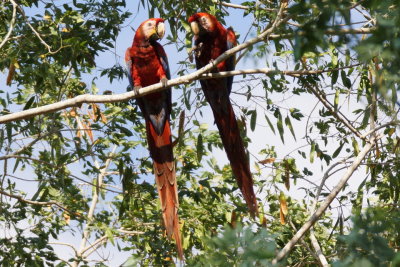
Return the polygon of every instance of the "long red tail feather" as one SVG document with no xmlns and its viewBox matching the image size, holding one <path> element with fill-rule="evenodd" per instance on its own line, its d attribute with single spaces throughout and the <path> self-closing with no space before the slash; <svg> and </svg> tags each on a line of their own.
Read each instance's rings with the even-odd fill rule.
<svg viewBox="0 0 400 267">
<path fill-rule="evenodd" d="M 176 244 L 179 258 L 183 260 L 183 251 L 180 234 L 178 212 L 179 205 L 177 191 L 177 185 L 175 168 L 175 164 L 173 158 L 173 154 L 171 138 L 170 123 L 166 121 L 162 135 L 158 135 L 150 122 L 146 122 L 149 148 L 153 159 L 153 163 L 156 182 L 161 204 L 163 220 L 166 230 L 168 238 L 174 237 Z"/>
</svg>

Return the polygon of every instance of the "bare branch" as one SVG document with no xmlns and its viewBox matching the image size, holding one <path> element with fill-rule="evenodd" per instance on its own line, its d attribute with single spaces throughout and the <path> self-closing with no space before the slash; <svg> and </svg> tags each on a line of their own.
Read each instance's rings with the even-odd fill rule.
<svg viewBox="0 0 400 267">
<path fill-rule="evenodd" d="M 40 135 L 39 133 L 38 137 L 25 146 L 19 149 L 13 153 L 12 154 L 8 154 L 4 156 L 0 156 L 0 160 L 3 160 L 16 157 L 17 155 L 21 153 L 28 148 L 32 147 L 35 144 L 39 141 L 48 136 L 52 134 L 53 134 L 53 132 L 49 132 L 43 135 Z"/>
<path fill-rule="evenodd" d="M 379 136 L 368 141 L 355 159 L 351 166 L 348 168 L 346 172 L 321 205 L 310 218 L 297 232 L 292 238 L 276 256 L 272 263 L 275 264 L 284 258 L 292 249 L 295 245 L 302 237 L 318 220 L 338 194 L 343 188 L 356 169 L 357 169 L 361 162 L 366 156 L 377 141 L 377 140 L 383 136 Z"/>
<path fill-rule="evenodd" d="M 200 80 L 207 79 L 216 78 L 220 78 L 239 75 L 248 74 L 279 74 L 292 76 L 297 77 L 305 75 L 311 75 L 324 73 L 336 71 L 356 67 L 362 64 L 360 62 L 359 64 L 355 64 L 343 67 L 331 69 L 317 70 L 278 70 L 266 68 L 253 69 L 239 70 L 231 71 L 227 71 L 215 73 L 210 73 L 202 74 L 199 78 Z"/>
<path fill-rule="evenodd" d="M 75 255 L 77 254 L 77 250 L 76 249 L 72 244 L 61 242 L 49 242 L 50 245 L 61 245 L 70 247 L 74 251 Z"/>
<path fill-rule="evenodd" d="M 247 10 L 249 9 L 249 7 L 237 4 L 230 3 L 226 2 L 220 2 L 218 3 L 222 5 L 223 6 L 233 8 Z M 270 8 L 266 8 L 265 7 L 261 8 L 261 9 L 269 11 L 277 11 L 277 9 Z"/>
<path fill-rule="evenodd" d="M 78 258 L 83 257 L 83 255 L 86 250 L 86 244 L 90 236 L 90 224 L 92 221 L 94 216 L 94 212 L 97 205 L 100 192 L 100 188 L 101 188 L 103 183 L 103 179 L 108 168 L 111 162 L 112 155 L 114 154 L 117 147 L 117 145 L 115 145 L 109 155 L 107 159 L 103 168 L 101 168 L 100 164 L 94 159 L 95 166 L 101 171 L 98 175 L 97 180 L 96 189 L 93 193 L 92 201 L 88 213 L 86 226 L 83 233 L 82 238 L 80 245 L 80 247 L 76 256 Z M 78 266 L 79 265 L 79 261 L 74 261 L 72 265 L 74 266 Z M 86 134 L 88 134 L 87 131 Z"/>
<path fill-rule="evenodd" d="M 10 1 L 13 6 L 12 20 L 11 18 L 9 29 L 6 35 L 3 40 L 0 44 L 0 50 L 4 45 L 9 39 L 12 32 L 13 31 L 16 19 L 16 15 L 17 5 L 14 1 Z"/>
<path fill-rule="evenodd" d="M 316 256 L 321 265 L 321 266 L 325 267 L 329 266 L 329 265 L 325 256 L 323 253 L 318 241 L 315 236 L 313 226 L 310 230 L 310 237 L 311 243 L 315 251 Z"/>
<path fill-rule="evenodd" d="M 336 35 L 355 34 L 369 34 L 373 33 L 376 29 L 375 27 L 366 28 L 362 27 L 364 28 L 352 29 L 342 29 L 338 30 L 334 29 L 327 29 L 324 33 L 328 35 Z M 271 34 L 268 39 L 288 39 L 294 37 L 294 34 L 290 33 L 286 33 L 288 34 Z M 301 36 L 306 34 L 306 32 L 300 31 L 296 34 Z"/>
<path fill-rule="evenodd" d="M 152 93 L 164 90 L 161 84 L 156 84 L 139 89 L 139 94 L 135 95 L 134 91 L 116 95 L 81 95 L 74 98 L 36 108 L 34 108 L 6 115 L 0 116 L 0 124 L 12 121 L 30 118 L 34 116 L 53 112 L 71 107 L 80 106 L 84 103 L 111 103 L 125 101 L 143 96 Z M 168 81 L 168 85 L 178 85 L 188 83 L 194 80 L 201 79 L 219 78 L 247 74 L 280 74 L 298 77 L 304 75 L 309 75 L 318 74 L 340 70 L 355 67 L 361 64 L 355 64 L 348 66 L 339 68 L 322 70 L 282 70 L 284 71 L 265 68 L 229 71 L 214 73 L 206 73 L 202 72 L 198 75 L 194 75 L 197 71 L 191 74 L 187 75 Z M 188 79 L 189 76 L 194 77 Z"/>
</svg>

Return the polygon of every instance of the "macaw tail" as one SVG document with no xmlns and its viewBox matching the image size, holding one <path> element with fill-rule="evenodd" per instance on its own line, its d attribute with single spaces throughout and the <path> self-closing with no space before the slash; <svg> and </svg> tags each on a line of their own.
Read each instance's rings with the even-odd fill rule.
<svg viewBox="0 0 400 267">
<path fill-rule="evenodd" d="M 148 142 L 151 155 L 153 159 L 153 164 L 154 170 L 158 193 L 160 198 L 163 220 L 167 235 L 170 239 L 173 235 L 176 243 L 178 255 L 181 260 L 183 259 L 183 251 L 180 234 L 178 212 L 179 205 L 177 191 L 177 187 L 175 167 L 173 156 L 173 149 L 171 139 L 170 123 L 166 121 L 161 135 L 158 135 L 152 124 L 148 121 L 146 122 Z"/>
<path fill-rule="evenodd" d="M 229 98 L 229 94 L 226 90 L 218 89 L 219 80 L 223 79 L 211 79 L 207 81 L 209 86 L 204 91 L 207 100 L 210 104 L 214 115 L 215 122 L 219 130 L 220 136 L 232 169 L 234 176 L 246 202 L 252 218 L 258 215 L 258 209 L 257 202 L 253 187 L 253 181 L 248 158 L 243 143 L 232 105 Z"/>
</svg>

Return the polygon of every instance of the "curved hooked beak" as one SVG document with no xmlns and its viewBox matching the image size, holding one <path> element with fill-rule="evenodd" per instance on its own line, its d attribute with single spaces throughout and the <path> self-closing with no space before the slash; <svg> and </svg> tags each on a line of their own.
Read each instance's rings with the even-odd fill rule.
<svg viewBox="0 0 400 267">
<path fill-rule="evenodd" d="M 162 39 L 164 37 L 165 33 L 165 26 L 163 22 L 159 22 L 158 24 L 157 22 L 156 29 L 156 33 L 158 37 L 158 39 Z"/>
<path fill-rule="evenodd" d="M 199 35 L 200 31 L 199 25 L 197 21 L 193 21 L 192 23 L 191 21 L 190 27 L 191 25 L 191 29 L 194 35 Z"/>
</svg>

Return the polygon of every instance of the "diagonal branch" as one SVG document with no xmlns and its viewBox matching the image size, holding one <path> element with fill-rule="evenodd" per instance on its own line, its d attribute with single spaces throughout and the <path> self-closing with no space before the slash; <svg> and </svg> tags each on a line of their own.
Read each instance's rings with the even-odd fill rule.
<svg viewBox="0 0 400 267">
<path fill-rule="evenodd" d="M 352 132 L 359 138 L 364 140 L 365 138 L 351 123 L 347 118 L 340 113 L 340 111 L 335 111 L 334 107 L 333 106 L 319 90 L 311 85 L 306 85 L 307 87 L 320 101 L 331 113 L 333 116 L 341 122 Z"/>
<path fill-rule="evenodd" d="M 321 205 L 310 218 L 297 232 L 292 238 L 276 256 L 272 263 L 272 264 L 276 264 L 284 258 L 292 249 L 299 241 L 302 237 L 319 219 L 334 199 L 339 193 L 343 188 L 356 169 L 357 169 L 361 162 L 366 156 L 375 144 L 382 136 L 378 136 L 371 139 L 366 144 L 355 159 L 351 166 L 347 170 L 346 172 Z"/>
<path fill-rule="evenodd" d="M 48 136 L 52 134 L 53 134 L 53 132 L 49 132 L 43 135 L 39 134 L 38 137 L 25 146 L 19 149 L 13 153 L 12 154 L 8 154 L 4 156 L 0 156 L 0 160 L 3 160 L 16 157 L 18 155 L 24 151 L 25 150 L 31 147 L 39 141 Z"/>
</svg>

